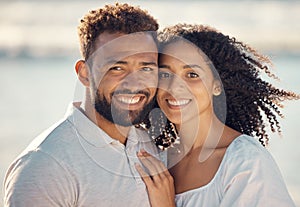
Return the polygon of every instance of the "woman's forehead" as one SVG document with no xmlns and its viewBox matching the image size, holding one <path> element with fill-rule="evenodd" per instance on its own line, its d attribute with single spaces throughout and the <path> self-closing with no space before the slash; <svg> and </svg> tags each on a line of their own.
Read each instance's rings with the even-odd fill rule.
<svg viewBox="0 0 300 207">
<path fill-rule="evenodd" d="M 205 62 L 209 61 L 208 57 L 202 51 L 202 50 L 192 43 L 187 41 L 181 40 L 179 40 L 168 44 L 161 48 L 160 53 L 160 55 L 167 55 L 167 56 L 175 58 L 184 62 Z"/>
</svg>

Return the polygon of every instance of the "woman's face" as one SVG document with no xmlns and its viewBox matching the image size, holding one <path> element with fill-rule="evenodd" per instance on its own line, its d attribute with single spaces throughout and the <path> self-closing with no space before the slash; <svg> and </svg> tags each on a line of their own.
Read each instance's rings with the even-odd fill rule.
<svg viewBox="0 0 300 207">
<path fill-rule="evenodd" d="M 159 63 L 159 87 L 157 97 L 159 105 L 170 121 L 176 124 L 180 124 L 196 118 L 203 118 L 207 119 L 211 118 L 213 112 L 212 97 L 214 88 L 220 86 L 220 82 L 214 79 L 210 66 L 209 59 L 195 46 L 190 43 L 181 40 L 170 44 L 163 48 Z"/>
</svg>

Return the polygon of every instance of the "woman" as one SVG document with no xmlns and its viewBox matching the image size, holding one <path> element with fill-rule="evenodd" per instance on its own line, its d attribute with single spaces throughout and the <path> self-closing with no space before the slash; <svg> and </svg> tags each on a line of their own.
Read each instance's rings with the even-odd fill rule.
<svg viewBox="0 0 300 207">
<path fill-rule="evenodd" d="M 162 134 L 158 136 L 154 135 L 159 123 L 153 123 L 149 130 L 154 137 L 157 144 L 164 148 L 172 146 L 168 151 L 168 171 L 161 163 L 144 151 L 137 153 L 144 167 L 136 166 L 146 185 L 152 206 L 175 206 L 174 198 L 177 206 L 295 206 L 289 195 L 278 167 L 269 153 L 264 147 L 268 142 L 269 138 L 266 127 L 268 124 L 271 130 L 280 132 L 278 117 L 282 116 L 279 110 L 282 101 L 289 99 L 299 99 L 299 96 L 294 93 L 278 89 L 268 82 L 262 80 L 259 76 L 262 71 L 270 77 L 275 77 L 269 70 L 270 63 L 269 59 L 259 54 L 250 47 L 223 34 L 208 26 L 179 24 L 165 29 L 160 36 L 161 43 L 160 70 L 160 80 L 157 100 L 160 107 L 170 122 L 159 130 Z M 174 145 L 177 135 L 174 124 L 180 137 L 180 144 Z M 258 137 L 257 141 L 252 135 Z"/>
</svg>

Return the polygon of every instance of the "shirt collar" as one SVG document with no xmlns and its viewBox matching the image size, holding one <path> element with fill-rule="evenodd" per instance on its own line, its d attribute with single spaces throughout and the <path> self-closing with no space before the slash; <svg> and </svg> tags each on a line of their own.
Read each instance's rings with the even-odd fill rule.
<svg viewBox="0 0 300 207">
<path fill-rule="evenodd" d="M 65 116 L 67 120 L 71 122 L 75 129 L 78 134 L 79 138 L 84 138 L 87 142 L 96 147 L 103 147 L 115 141 L 115 140 L 110 137 L 100 128 L 93 122 L 83 113 L 83 109 L 80 108 L 80 103 L 76 102 L 71 104 L 70 105 L 67 112 Z"/>
<path fill-rule="evenodd" d="M 93 122 L 83 113 L 83 109 L 80 108 L 80 102 L 76 102 L 70 104 L 67 111 L 65 115 L 66 119 L 71 122 L 79 136 L 87 141 L 87 142 L 96 147 L 104 147 L 108 145 L 113 143 L 118 142 L 117 140 L 112 138 L 107 134 Z M 137 129 L 133 126 L 132 126 L 129 132 L 128 136 L 127 145 L 129 141 L 132 145 L 133 144 L 140 142 L 149 142 L 149 137 L 144 130 L 138 129 Z"/>
</svg>

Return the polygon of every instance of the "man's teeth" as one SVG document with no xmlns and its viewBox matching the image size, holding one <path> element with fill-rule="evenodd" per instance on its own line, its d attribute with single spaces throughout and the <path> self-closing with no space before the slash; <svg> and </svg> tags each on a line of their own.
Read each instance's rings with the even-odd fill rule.
<svg viewBox="0 0 300 207">
<path fill-rule="evenodd" d="M 170 105 L 178 106 L 185 105 L 188 103 L 189 103 L 189 99 L 184 99 L 186 100 L 167 100 Z"/>
<path fill-rule="evenodd" d="M 119 101 L 124 103 L 127 104 L 135 104 L 139 102 L 140 98 L 141 97 L 130 97 L 132 98 L 124 97 L 119 97 L 118 99 Z"/>
</svg>

